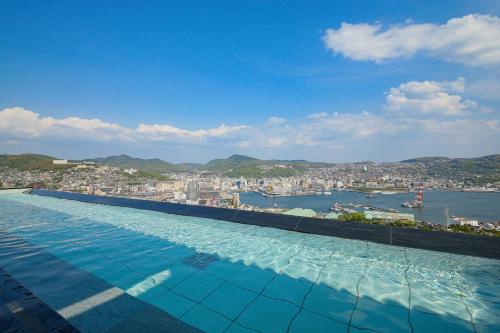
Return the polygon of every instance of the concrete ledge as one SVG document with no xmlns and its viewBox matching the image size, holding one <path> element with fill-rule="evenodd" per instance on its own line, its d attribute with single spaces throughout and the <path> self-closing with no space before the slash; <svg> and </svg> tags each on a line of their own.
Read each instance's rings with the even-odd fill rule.
<svg viewBox="0 0 500 333">
<path fill-rule="evenodd" d="M 141 200 L 117 197 L 91 195 L 34 189 L 32 194 L 70 200 L 74 200 L 83 202 L 125 207 L 162 212 L 172 214 L 207 218 L 281 229 L 306 233 L 369 241 L 378 243 L 415 248 L 495 259 L 500 259 L 500 237 L 494 237 L 435 231 L 425 231 L 406 228 L 367 224 L 354 222 L 338 221 L 259 212 L 245 211 L 232 209 L 197 206 L 146 200 Z"/>
</svg>

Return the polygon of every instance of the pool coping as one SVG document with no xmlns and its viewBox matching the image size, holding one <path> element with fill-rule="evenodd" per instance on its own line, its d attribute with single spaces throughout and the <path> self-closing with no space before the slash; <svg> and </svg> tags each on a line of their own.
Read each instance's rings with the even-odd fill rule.
<svg viewBox="0 0 500 333">
<path fill-rule="evenodd" d="M 500 260 L 500 237 L 464 234 L 441 231 L 430 231 L 383 225 L 368 224 L 356 222 L 294 216 L 281 214 L 212 207 L 127 198 L 123 197 L 103 196 L 37 189 L 33 189 L 30 194 L 78 201 L 83 202 L 147 210 L 179 215 L 215 219 L 244 224 L 255 225 L 305 233 L 368 241 L 383 244 L 414 248 L 494 259 Z"/>
</svg>

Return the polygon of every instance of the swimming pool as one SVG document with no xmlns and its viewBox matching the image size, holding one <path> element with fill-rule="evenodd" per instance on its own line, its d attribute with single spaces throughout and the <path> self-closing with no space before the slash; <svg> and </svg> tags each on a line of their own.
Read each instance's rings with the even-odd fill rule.
<svg viewBox="0 0 500 333">
<path fill-rule="evenodd" d="M 210 332 L 359 332 L 363 331 L 386 332 L 496 332 L 500 331 L 500 262 L 495 260 L 384 245 L 361 241 L 314 235 L 208 219 L 174 215 L 128 208 L 99 205 L 32 195 L 20 194 L 0 196 L 0 231 L 7 235 L 20 238 L 63 261 L 108 283 L 124 293 L 151 305 L 200 330 Z M 59 291 L 49 290 L 44 293 L 43 284 L 37 284 L 35 294 L 84 333 L 100 330 L 88 324 L 85 314 L 92 312 L 84 307 L 75 315 L 73 303 L 81 305 L 84 300 L 75 301 L 74 294 L 79 287 L 78 282 Z M 28 282 L 43 270 L 43 263 L 31 261 L 31 256 L 12 245 L 1 249 L 0 266 L 22 282 Z M 72 302 L 61 302 L 67 292 Z M 94 297 L 86 293 L 86 299 Z"/>
</svg>

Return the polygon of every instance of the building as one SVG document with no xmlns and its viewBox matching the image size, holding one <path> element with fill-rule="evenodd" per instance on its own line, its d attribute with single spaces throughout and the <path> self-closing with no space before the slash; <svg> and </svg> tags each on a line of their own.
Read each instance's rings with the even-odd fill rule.
<svg viewBox="0 0 500 333">
<path fill-rule="evenodd" d="M 235 206 L 235 208 L 239 207 L 240 203 L 240 197 L 239 193 L 233 193 L 232 196 L 232 204 L 234 208 Z"/>
<path fill-rule="evenodd" d="M 64 160 L 66 159 L 62 160 L 53 160 L 53 164 L 56 165 L 64 165 L 68 164 L 68 160 Z"/>
<path fill-rule="evenodd" d="M 190 181 L 187 185 L 187 200 L 190 201 L 196 201 L 199 197 L 199 186 L 198 182 L 194 181 Z"/>
</svg>

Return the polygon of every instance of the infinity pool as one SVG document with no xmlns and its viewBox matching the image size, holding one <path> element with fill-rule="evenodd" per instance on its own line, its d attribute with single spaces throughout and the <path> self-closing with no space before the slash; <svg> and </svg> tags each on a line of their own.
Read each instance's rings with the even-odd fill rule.
<svg viewBox="0 0 500 333">
<path fill-rule="evenodd" d="M 210 332 L 500 332 L 500 261 L 384 245 L 369 242 L 314 235 L 208 219 L 180 216 L 128 208 L 99 205 L 25 194 L 0 196 L 0 235 L 11 238 L 0 245 L 0 267 L 29 288 L 42 300 L 57 311 L 82 332 L 112 331 L 113 325 L 99 327 L 91 325 L 95 316 L 108 316 L 104 319 L 119 322 L 119 314 L 111 315 L 92 310 L 91 304 L 102 306 L 102 302 L 95 302 L 95 295 L 75 296 L 84 283 L 65 284 L 59 290 L 49 289 L 45 283 L 30 283 L 49 270 L 58 269 L 38 261 L 21 246 L 20 239 L 72 266 L 115 287 L 113 292 L 126 294 L 151 305 L 195 328 Z M 143 310 L 135 316 L 149 316 Z"/>
</svg>

